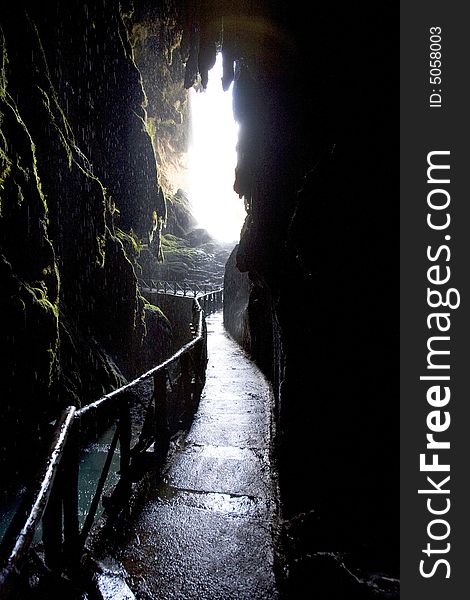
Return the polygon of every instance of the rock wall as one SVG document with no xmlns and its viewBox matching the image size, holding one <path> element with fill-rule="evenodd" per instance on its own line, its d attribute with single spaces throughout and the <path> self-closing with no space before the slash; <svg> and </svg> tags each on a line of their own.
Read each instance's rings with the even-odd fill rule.
<svg viewBox="0 0 470 600">
<path fill-rule="evenodd" d="M 88 4 L 77 1 L 32 6 L 21 0 L 2 9 L 1 24 L 0 121 L 0 259 L 2 283 L 0 287 L 2 361 L 0 366 L 1 460 L 22 473 L 21 456 L 31 463 L 28 452 L 21 451 L 13 462 L 10 454 L 26 445 L 33 451 L 48 421 L 56 417 L 61 406 L 91 401 L 129 376 L 155 363 L 170 345 L 168 323 L 139 294 L 136 283 L 136 264 L 118 235 L 130 232 L 150 243 L 165 210 L 163 194 L 159 188 L 153 147 L 145 125 L 144 98 L 140 75 L 135 65 L 117 2 L 104 0 Z"/>
<path fill-rule="evenodd" d="M 374 570 L 398 575 L 398 327 L 396 291 L 398 287 L 397 186 L 398 126 L 394 103 L 398 87 L 392 49 L 397 15 L 392 3 L 331 6 L 322 4 L 311 7 L 273 3 L 201 2 L 195 36 L 190 36 L 202 81 L 220 39 L 224 58 L 224 86 L 234 79 L 234 114 L 240 125 L 235 189 L 244 200 L 248 212 L 237 254 L 237 267 L 248 274 L 253 285 L 249 303 L 250 339 L 261 342 L 257 357 L 274 383 L 278 409 L 279 461 L 286 545 L 290 560 L 288 590 L 293 598 L 316 573 L 312 589 L 329 589 L 333 597 L 369 597 Z M 349 565 L 358 564 L 365 574 L 363 584 L 354 583 L 333 557 L 341 554 Z M 186 74 L 191 80 L 192 63 L 189 59 Z M 332 580 L 337 581 L 337 590 L 330 590 Z M 313 484 L 312 493 L 307 493 L 306 483 Z"/>
<path fill-rule="evenodd" d="M 147 125 L 155 153 L 159 172 L 159 179 L 166 200 L 166 211 L 161 230 L 161 252 L 159 264 L 155 262 L 151 250 L 143 249 L 140 261 L 143 279 L 198 282 L 202 285 L 221 286 L 224 265 L 231 249 L 227 251 L 226 245 L 217 243 L 206 231 L 197 229 L 198 224 L 192 214 L 191 201 L 184 190 L 188 187 L 187 153 L 191 130 L 188 89 L 184 85 L 189 46 L 182 20 L 182 4 L 169 2 L 165 3 L 135 2 L 125 12 L 125 20 L 133 50 L 133 56 L 141 74 L 146 100 Z"/>
<path fill-rule="evenodd" d="M 194 317 L 193 310 L 194 300 L 189 297 L 175 296 L 168 294 L 158 294 L 154 292 L 144 292 L 146 297 L 150 303 L 159 307 L 172 324 L 172 345 L 171 352 L 175 352 L 184 345 L 190 342 L 192 338 L 191 327 Z"/>
<path fill-rule="evenodd" d="M 166 194 L 171 197 L 180 188 L 185 189 L 186 155 L 190 132 L 190 117 L 188 91 L 183 85 L 185 68 L 185 56 L 182 47 L 182 30 L 178 23 L 176 6 L 169 3 L 134 2 L 125 12 L 125 20 L 133 50 L 133 56 L 141 74 L 146 97 L 147 124 L 154 148 L 159 170 L 159 180 Z M 170 229 L 170 233 L 180 234 Z"/>
<path fill-rule="evenodd" d="M 241 273 L 236 267 L 236 257 L 238 250 L 238 244 L 233 250 L 225 266 L 224 281 L 224 298 L 223 315 L 224 325 L 234 339 L 248 352 L 252 351 L 248 311 L 248 306 L 252 287 L 247 273 Z"/>
</svg>

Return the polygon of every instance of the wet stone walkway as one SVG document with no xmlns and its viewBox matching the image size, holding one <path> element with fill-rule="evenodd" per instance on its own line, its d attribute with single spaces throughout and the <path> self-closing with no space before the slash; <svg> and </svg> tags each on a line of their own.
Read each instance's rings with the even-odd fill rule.
<svg viewBox="0 0 470 600">
<path fill-rule="evenodd" d="M 274 476 L 270 464 L 269 450 L 271 441 L 271 393 L 265 378 L 224 330 L 220 311 L 207 319 L 209 360 L 206 385 L 194 423 L 185 441 L 173 457 L 164 481 L 152 494 L 139 515 L 124 549 L 116 556 L 127 572 L 127 581 L 136 598 L 144 600 L 260 600 L 277 598 L 274 571 L 273 535 L 276 512 Z"/>
</svg>

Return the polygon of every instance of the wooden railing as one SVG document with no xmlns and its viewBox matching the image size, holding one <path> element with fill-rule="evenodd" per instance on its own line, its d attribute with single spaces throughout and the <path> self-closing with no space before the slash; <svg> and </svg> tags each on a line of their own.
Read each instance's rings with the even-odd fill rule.
<svg viewBox="0 0 470 600">
<path fill-rule="evenodd" d="M 139 284 L 142 289 L 164 294 L 179 295 L 191 297 L 202 297 L 211 293 L 223 291 L 221 289 L 210 285 L 205 285 L 198 282 L 185 281 L 181 282 L 167 281 L 150 279 L 146 280 L 140 279 Z"/>
<path fill-rule="evenodd" d="M 126 507 L 130 499 L 136 466 L 153 443 L 153 467 L 159 469 L 164 463 L 173 434 L 167 386 L 169 370 L 179 366 L 178 402 L 193 414 L 197 407 L 204 384 L 207 361 L 207 332 L 204 315 L 221 306 L 223 290 L 215 290 L 193 301 L 193 339 L 181 348 L 169 358 L 132 381 L 80 409 L 71 406 L 65 409 L 57 421 L 48 454 L 32 488 L 10 524 L 0 547 L 0 598 L 15 597 L 15 586 L 36 532 L 41 521 L 45 567 L 58 576 L 65 571 L 73 577 L 78 571 L 85 543 L 92 528 L 99 505 L 101 500 L 108 514 L 117 514 Z M 79 480 L 80 452 L 86 444 L 86 438 L 82 433 L 88 424 L 104 413 L 117 424 L 96 489 L 83 525 L 79 524 Z M 132 427 L 130 408 L 130 394 L 142 382 L 153 379 L 153 393 L 137 443 L 131 449 Z M 112 494 L 105 499 L 103 492 L 118 442 L 120 449 L 119 480 Z"/>
</svg>

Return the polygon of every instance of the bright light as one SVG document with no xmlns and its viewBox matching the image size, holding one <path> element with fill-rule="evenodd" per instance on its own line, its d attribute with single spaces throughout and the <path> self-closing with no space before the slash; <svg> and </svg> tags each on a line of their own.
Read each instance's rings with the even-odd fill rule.
<svg viewBox="0 0 470 600">
<path fill-rule="evenodd" d="M 225 242 L 238 241 L 242 225 L 246 215 L 243 202 L 233 190 L 236 161 L 236 147 L 238 132 L 238 126 L 233 118 L 232 107 L 232 85 L 227 92 L 223 91 L 221 82 L 222 72 L 222 56 L 219 52 L 214 68 L 210 71 L 207 89 L 202 94 L 190 89 L 190 99 L 192 126 L 192 133 L 188 156 L 189 177 L 188 195 L 193 208 L 194 215 L 201 227 L 206 229 L 214 238 Z"/>
</svg>

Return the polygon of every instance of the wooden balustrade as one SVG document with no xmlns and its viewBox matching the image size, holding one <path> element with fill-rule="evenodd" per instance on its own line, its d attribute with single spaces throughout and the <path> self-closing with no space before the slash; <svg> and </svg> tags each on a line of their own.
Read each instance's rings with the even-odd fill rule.
<svg viewBox="0 0 470 600">
<path fill-rule="evenodd" d="M 169 422 L 170 410 L 167 388 L 169 369 L 177 365 L 180 371 L 181 404 L 186 412 L 196 410 L 204 384 L 207 361 L 207 329 L 204 315 L 222 306 L 223 290 L 215 290 L 194 299 L 193 318 L 194 338 L 169 358 L 132 381 L 80 409 L 68 406 L 58 420 L 52 438 L 50 450 L 31 490 L 10 526 L 0 546 L 0 598 L 14 596 L 15 580 L 19 575 L 40 522 L 42 522 L 44 555 L 46 566 L 58 575 L 66 570 L 70 577 L 78 570 L 84 545 L 93 526 L 100 501 L 110 515 L 125 509 L 130 498 L 135 466 L 144 452 L 154 443 L 155 468 L 161 468 L 166 457 L 172 433 Z M 79 526 L 79 464 L 80 450 L 87 444 L 82 432 L 84 421 L 97 416 L 105 410 L 111 413 L 116 427 L 96 489 L 83 525 Z M 149 407 L 137 444 L 131 449 L 130 392 L 146 379 L 154 379 L 153 403 Z M 106 481 L 118 443 L 120 450 L 119 480 L 111 496 L 102 498 Z M 163 282 L 162 289 L 167 290 L 167 282 Z"/>
<path fill-rule="evenodd" d="M 157 293 L 176 295 L 201 299 L 206 295 L 217 292 L 222 292 L 221 288 L 208 289 L 212 287 L 210 286 L 201 284 L 197 282 L 185 281 L 181 282 L 154 280 L 153 279 L 147 280 L 140 279 L 139 284 L 142 289 L 152 290 Z"/>
</svg>

